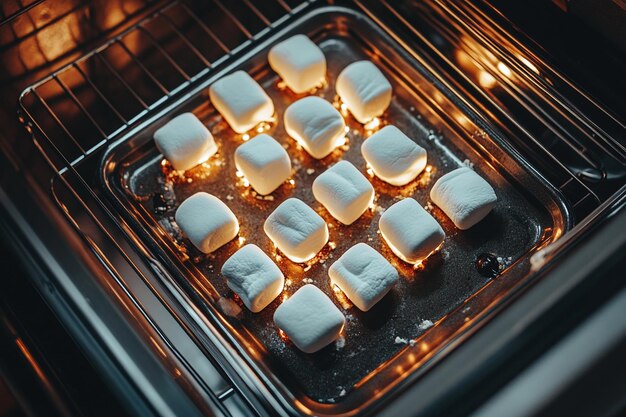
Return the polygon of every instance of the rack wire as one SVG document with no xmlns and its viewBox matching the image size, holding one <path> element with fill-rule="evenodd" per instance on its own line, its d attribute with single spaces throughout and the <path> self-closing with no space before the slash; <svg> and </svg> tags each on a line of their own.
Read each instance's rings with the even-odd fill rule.
<svg viewBox="0 0 626 417">
<path fill-rule="evenodd" d="M 51 143 L 73 165 L 90 155 L 148 113 L 207 74 L 211 69 L 266 32 L 297 9 L 302 8 L 307 2 L 276 0 L 253 5 L 249 0 L 243 0 L 241 4 L 213 0 L 202 5 L 200 10 L 193 10 L 192 6 L 179 1 L 168 4 L 90 53 L 71 63 L 26 89 L 20 97 L 20 107 L 29 120 L 36 121 Z M 40 146 L 59 173 L 68 167 L 52 151 L 46 142 Z M 211 16 L 211 21 L 203 16 Z"/>
</svg>

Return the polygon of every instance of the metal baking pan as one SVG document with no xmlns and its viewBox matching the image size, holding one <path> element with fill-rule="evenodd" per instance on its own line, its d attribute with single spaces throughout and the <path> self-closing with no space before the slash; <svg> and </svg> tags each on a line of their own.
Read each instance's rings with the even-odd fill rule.
<svg viewBox="0 0 626 417">
<path fill-rule="evenodd" d="M 254 379 L 268 388 L 295 414 L 339 415 L 356 413 L 386 397 L 436 364 L 454 346 L 479 327 L 482 320 L 502 307 L 510 295 L 531 280 L 529 256 L 560 237 L 571 225 L 568 208 L 553 188 L 510 148 L 506 139 L 493 130 L 487 116 L 475 113 L 422 62 L 364 16 L 352 10 L 332 6 L 323 7 L 298 18 L 243 55 L 233 57 L 185 98 L 150 118 L 143 126 L 111 145 L 103 158 L 100 171 L 104 193 L 116 211 L 126 219 L 156 262 L 165 265 L 165 276 L 192 299 L 196 308 L 221 330 L 234 352 L 256 374 Z M 267 64 L 266 53 L 275 42 L 299 32 L 306 34 L 324 50 L 328 64 L 326 85 L 314 93 L 335 103 L 334 82 L 341 69 L 357 59 L 372 59 L 393 84 L 393 103 L 379 121 L 397 126 L 427 150 L 429 169 L 405 187 L 392 187 L 370 176 L 376 191 L 376 205 L 350 227 L 339 224 L 312 198 L 311 185 L 315 177 L 335 162 L 346 158 L 366 173 L 359 146 L 377 127 L 364 128 L 346 113 L 349 143 L 322 160 L 313 160 L 286 135 L 281 121 L 285 108 L 300 97 L 286 89 Z M 310 281 L 330 296 L 348 320 L 340 341 L 313 355 L 303 353 L 281 337 L 271 318 L 282 296 L 257 315 L 249 312 L 229 289 L 220 273 L 222 263 L 244 243 L 256 243 L 275 259 L 287 278 L 286 296 Z M 223 75 L 239 68 L 249 72 L 273 98 L 277 120 L 260 129 L 284 144 L 296 168 L 291 181 L 284 184 L 268 198 L 259 197 L 236 176 L 232 152 L 245 139 L 232 131 L 210 104 L 207 87 Z M 327 269 L 344 251 L 357 242 L 366 242 L 378 250 L 399 269 L 400 283 L 368 313 L 360 312 L 330 286 Z M 443 248 L 416 269 L 395 258 L 376 230 L 381 212 L 399 199 L 411 196 L 428 208 L 443 227 L 447 235 Z M 266 216 L 288 197 L 298 197 L 313 207 L 329 224 L 331 241 L 311 263 L 295 264 L 278 254 L 261 228 Z M 464 164 L 470 164 L 494 186 L 499 203 L 488 217 L 468 231 L 459 231 L 437 207 L 429 203 L 428 191 L 440 176 Z M 209 256 L 198 252 L 178 231 L 172 218 L 177 207 L 185 198 L 200 190 L 215 194 L 230 206 L 241 222 L 241 236 Z M 151 138 L 155 130 L 183 111 L 193 111 L 209 128 L 219 144 L 219 153 L 208 162 L 182 174 L 173 172 L 157 151 Z M 493 254 L 499 263 L 497 277 L 486 277 L 477 271 L 476 260 L 483 254 Z"/>
</svg>

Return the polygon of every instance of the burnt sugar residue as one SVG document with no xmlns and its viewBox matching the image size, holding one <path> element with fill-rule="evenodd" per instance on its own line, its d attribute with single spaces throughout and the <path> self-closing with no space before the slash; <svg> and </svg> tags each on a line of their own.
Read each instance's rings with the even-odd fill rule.
<svg viewBox="0 0 626 417">
<path fill-rule="evenodd" d="M 169 208 L 167 204 L 167 202 L 164 197 L 161 193 L 155 193 L 152 198 L 153 208 L 155 214 L 160 215 L 164 214 L 168 209 Z"/>
<path fill-rule="evenodd" d="M 477 257 L 475 261 L 475 266 L 477 271 L 483 276 L 492 279 L 498 275 L 500 271 L 500 263 L 497 256 L 491 253 L 480 253 Z"/>
</svg>

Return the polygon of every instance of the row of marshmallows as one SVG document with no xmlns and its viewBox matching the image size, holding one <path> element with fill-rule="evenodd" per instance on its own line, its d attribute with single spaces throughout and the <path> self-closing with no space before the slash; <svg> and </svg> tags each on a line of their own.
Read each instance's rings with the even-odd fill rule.
<svg viewBox="0 0 626 417">
<path fill-rule="evenodd" d="M 277 324 L 302 351 L 313 352 L 336 339 L 344 324 L 344 317 L 328 297 L 315 286 L 305 285 L 276 310 L 274 318 Z M 367 311 L 386 294 L 398 279 L 398 272 L 381 254 L 363 242 L 346 251 L 329 269 L 331 279 L 359 309 Z M 394 253 L 406 262 L 419 263 L 443 243 L 445 235 L 437 221 L 414 200 L 409 198 L 396 203 L 384 212 L 379 223 L 381 234 Z M 265 222 L 264 230 L 279 249 L 293 262 L 306 262 L 315 256 L 328 241 L 328 228 L 323 219 L 301 200 L 291 198 L 280 204 Z M 222 271 L 229 286 L 252 312 L 261 311 L 282 292 L 284 283 L 282 272 L 262 250 L 254 245 L 246 245 L 225 262 Z M 345 123 L 339 112 L 328 102 L 318 97 L 306 97 L 292 104 L 284 113 L 286 132 L 315 158 L 322 159 L 344 142 Z M 239 223 L 234 214 L 221 200 L 207 193 L 197 193 L 183 202 L 175 213 L 177 223 L 193 244 L 204 253 L 211 253 L 238 235 Z M 426 166 L 426 151 L 393 126 L 387 126 L 365 141 L 361 150 L 368 164 L 379 178 L 393 185 L 403 185 L 413 180 Z M 350 224 L 360 217 L 374 199 L 374 189 L 367 179 L 349 161 L 341 161 L 320 175 L 313 183 L 313 196 L 341 223 Z M 495 203 L 495 194 L 489 184 L 472 170 L 461 168 L 442 177 L 431 190 L 431 197 L 451 218 L 459 228 L 467 229 L 484 217 Z M 238 71 L 217 81 L 209 91 L 214 105 L 235 131 L 243 133 L 273 116 L 273 103 L 260 86 L 246 73 Z M 358 121 L 363 123 L 383 113 L 391 99 L 391 85 L 370 61 L 361 61 L 347 66 L 337 80 L 337 92 Z M 291 175 L 290 159 L 284 148 L 270 136 L 261 134 L 238 147 L 235 153 L 235 164 L 259 194 L 270 194 Z M 156 145 L 176 169 L 188 169 L 205 160 L 218 150 L 208 129 L 191 113 L 176 117 L 154 134 Z M 270 52 L 270 63 L 294 92 L 309 91 L 324 78 L 326 65 L 323 53 L 306 37 L 298 35 L 274 47 Z"/>
<path fill-rule="evenodd" d="M 340 113 L 327 101 L 319 97 L 309 96 L 295 102 L 285 111 L 284 120 L 286 132 L 293 138 L 315 159 L 324 158 L 345 141 L 345 123 Z M 272 119 L 275 111 L 272 100 L 258 83 L 244 71 L 236 71 L 214 82 L 209 89 L 209 95 L 213 105 L 236 133 L 245 133 L 260 123 Z M 371 61 L 358 61 L 347 66 L 338 77 L 336 85 L 337 94 L 358 121 L 364 123 L 383 113 L 390 104 L 392 88 L 389 82 Z M 176 170 L 187 170 L 211 157 L 218 149 L 209 130 L 192 114 L 186 113 L 173 119 L 154 134 L 156 146 Z M 283 78 L 286 85 L 296 93 L 308 91 L 322 83 L 325 77 L 326 61 L 322 50 L 304 35 L 296 35 L 274 46 L 269 53 L 270 66 Z"/>
</svg>

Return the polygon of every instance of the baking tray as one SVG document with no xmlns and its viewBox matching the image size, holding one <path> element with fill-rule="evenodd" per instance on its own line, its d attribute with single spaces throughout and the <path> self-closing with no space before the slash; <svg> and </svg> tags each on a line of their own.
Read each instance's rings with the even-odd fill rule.
<svg viewBox="0 0 626 417">
<path fill-rule="evenodd" d="M 353 10 L 331 6 L 317 9 L 285 25 L 249 51 L 231 59 L 183 99 L 148 120 L 144 126 L 110 146 L 103 159 L 100 172 L 104 193 L 118 213 L 126 219 L 157 261 L 165 265 L 165 279 L 170 279 L 192 299 L 197 309 L 220 328 L 238 356 L 256 373 L 257 381 L 264 384 L 295 413 L 337 414 L 358 412 L 425 372 L 505 302 L 512 292 L 529 280 L 529 257 L 540 248 L 554 241 L 569 227 L 569 212 L 558 194 L 491 127 L 487 116 L 474 113 L 452 89 L 442 83 L 418 56 L 413 56 L 366 17 Z M 360 152 L 360 143 L 378 128 L 366 129 L 345 112 L 349 143 L 322 160 L 312 159 L 286 135 L 281 121 L 286 106 L 305 95 L 295 95 L 285 88 L 267 64 L 266 55 L 272 44 L 296 33 L 306 33 L 324 50 L 328 64 L 326 84 L 313 93 L 339 105 L 334 92 L 335 78 L 346 65 L 362 58 L 374 61 L 392 83 L 394 94 L 390 107 L 380 119 L 381 125 L 394 124 L 427 150 L 429 169 L 405 187 L 393 187 L 369 175 L 376 192 L 375 206 L 349 227 L 335 221 L 312 196 L 311 185 L 318 174 L 340 159 L 350 160 L 364 173 L 368 172 Z M 329 295 L 346 316 L 347 323 L 339 341 L 314 354 L 304 354 L 282 337 L 271 318 L 284 296 L 280 296 L 259 314 L 250 313 L 229 289 L 219 271 L 224 261 L 245 243 L 255 243 L 274 258 L 286 277 L 285 297 L 307 283 L 313 283 Z M 221 76 L 237 69 L 248 71 L 272 97 L 276 108 L 276 121 L 260 128 L 286 147 L 294 167 L 293 177 L 269 197 L 257 196 L 235 172 L 233 150 L 246 139 L 232 131 L 210 104 L 207 87 Z M 366 242 L 379 251 L 398 268 L 401 278 L 397 286 L 368 313 L 361 312 L 330 286 L 327 269 L 342 253 L 357 242 Z M 445 246 L 417 268 L 404 263 L 393 255 L 376 230 L 379 218 L 384 209 L 404 197 L 412 197 L 425 206 L 441 224 L 446 233 Z M 314 208 L 329 224 L 330 242 L 315 259 L 305 264 L 296 264 L 279 255 L 261 228 L 267 215 L 288 197 L 298 197 Z M 494 186 L 499 199 L 492 213 L 469 231 L 459 231 L 440 210 L 429 202 L 428 192 L 435 181 L 445 173 L 468 163 Z M 173 219 L 176 208 L 186 197 L 203 190 L 219 197 L 234 211 L 241 223 L 240 236 L 211 255 L 201 254 L 182 236 Z M 219 153 L 204 164 L 182 174 L 173 170 L 157 151 L 151 138 L 155 130 L 183 111 L 192 111 L 208 126 L 218 142 Z M 477 256 L 493 253 L 501 268 L 496 278 L 483 276 L 476 268 Z"/>
</svg>

